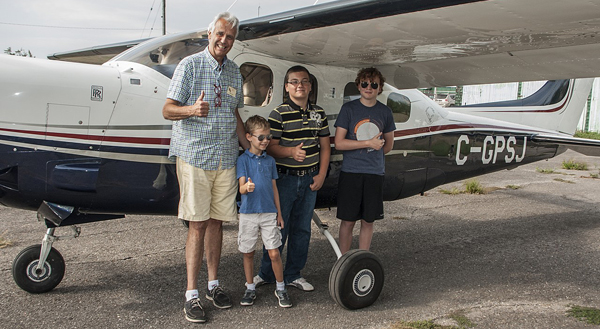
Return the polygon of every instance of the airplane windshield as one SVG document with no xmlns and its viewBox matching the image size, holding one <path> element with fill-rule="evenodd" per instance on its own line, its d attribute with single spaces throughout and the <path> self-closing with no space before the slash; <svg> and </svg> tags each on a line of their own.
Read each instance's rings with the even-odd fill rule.
<svg viewBox="0 0 600 329">
<path fill-rule="evenodd" d="M 171 78 L 176 67 L 182 59 L 192 54 L 202 51 L 208 44 L 207 36 L 205 32 L 196 32 L 190 33 L 188 32 L 160 37 L 146 41 L 113 58 L 110 62 L 117 61 L 127 61 L 142 64 L 154 69 L 169 78 Z"/>
</svg>

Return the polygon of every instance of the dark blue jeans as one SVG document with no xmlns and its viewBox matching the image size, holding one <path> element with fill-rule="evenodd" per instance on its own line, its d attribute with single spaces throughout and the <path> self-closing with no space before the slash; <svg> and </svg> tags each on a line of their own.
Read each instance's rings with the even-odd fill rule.
<svg viewBox="0 0 600 329">
<path fill-rule="evenodd" d="M 280 204 L 282 215 L 284 222 L 284 227 L 281 231 L 282 235 L 282 244 L 279 248 L 281 254 L 287 240 L 287 254 L 284 269 L 284 280 L 286 284 L 291 282 L 301 277 L 300 271 L 304 268 L 307 258 L 311 234 L 311 222 L 316 200 L 317 192 L 310 189 L 310 186 L 313 182 L 313 176 L 318 173 L 311 173 L 313 174 L 302 176 L 296 176 L 280 174 L 276 182 L 279 194 Z M 263 248 L 263 255 L 259 275 L 267 282 L 275 282 L 275 277 L 272 268 L 271 261 L 267 251 Z"/>
</svg>

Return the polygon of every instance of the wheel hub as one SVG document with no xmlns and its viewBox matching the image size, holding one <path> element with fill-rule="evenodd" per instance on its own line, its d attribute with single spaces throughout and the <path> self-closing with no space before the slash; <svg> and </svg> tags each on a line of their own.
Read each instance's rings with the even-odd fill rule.
<svg viewBox="0 0 600 329">
<path fill-rule="evenodd" d="M 368 269 L 363 269 L 356 274 L 353 281 L 353 289 L 354 293 L 358 296 L 363 297 L 369 294 L 373 288 L 375 283 L 375 277 L 372 271 Z"/>
<path fill-rule="evenodd" d="M 39 262 L 39 260 L 35 260 L 30 263 L 27 268 L 27 275 L 30 280 L 36 282 L 41 282 L 47 279 L 51 274 L 51 268 L 47 262 L 45 262 L 41 269 L 38 269 L 37 266 Z"/>
</svg>

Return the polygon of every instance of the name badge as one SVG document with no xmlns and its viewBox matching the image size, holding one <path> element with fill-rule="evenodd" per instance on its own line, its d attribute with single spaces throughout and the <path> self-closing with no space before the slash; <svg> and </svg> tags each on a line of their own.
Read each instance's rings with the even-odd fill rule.
<svg viewBox="0 0 600 329">
<path fill-rule="evenodd" d="M 236 93 L 237 93 L 236 89 L 230 86 L 228 86 L 227 93 L 229 95 L 233 97 L 236 97 Z"/>
</svg>

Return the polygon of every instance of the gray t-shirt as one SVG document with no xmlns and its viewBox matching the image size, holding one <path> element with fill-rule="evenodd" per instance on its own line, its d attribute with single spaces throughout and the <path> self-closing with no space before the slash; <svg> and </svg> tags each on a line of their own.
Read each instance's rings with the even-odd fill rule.
<svg viewBox="0 0 600 329">
<path fill-rule="evenodd" d="M 357 99 L 343 105 L 335 124 L 335 127 L 340 127 L 347 130 L 346 139 L 357 140 L 366 140 L 372 138 L 381 132 L 385 134 L 396 129 L 391 109 L 385 105 L 378 101 L 373 107 L 368 107 L 364 105 Z M 382 175 L 385 173 L 385 166 L 383 148 L 376 150 L 369 148 L 362 148 L 362 149 L 343 151 L 343 156 L 342 171 L 352 173 L 362 173 Z"/>
</svg>

